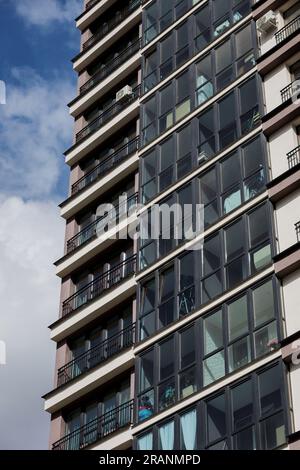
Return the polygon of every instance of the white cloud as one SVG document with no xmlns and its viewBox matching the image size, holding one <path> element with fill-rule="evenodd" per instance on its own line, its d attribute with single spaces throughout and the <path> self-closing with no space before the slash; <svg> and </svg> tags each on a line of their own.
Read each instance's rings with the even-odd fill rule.
<svg viewBox="0 0 300 470">
<path fill-rule="evenodd" d="M 59 78 L 52 78 L 46 81 L 29 68 L 20 68 L 12 70 L 12 79 L 7 84 L 7 104 L 0 107 L 0 183 L 1 191 L 7 194 L 21 195 L 26 198 L 48 196 L 54 190 L 63 166 L 63 158 L 62 153 L 71 142 L 72 130 L 72 120 L 65 105 L 75 93 L 72 82 Z"/>
<path fill-rule="evenodd" d="M 55 22 L 64 23 L 72 21 L 78 16 L 83 7 L 83 0 L 14 0 L 16 11 L 29 25 L 40 26 L 48 26 Z"/>
<path fill-rule="evenodd" d="M 47 449 L 49 434 L 49 417 L 43 410 L 43 403 L 41 396 L 52 388 L 55 346 L 49 339 L 49 331 L 47 326 L 57 318 L 60 281 L 55 276 L 52 261 L 60 257 L 63 244 L 63 221 L 59 218 L 56 202 L 25 202 L 19 197 L 6 197 L 0 195 L 0 297 L 1 301 L 0 330 L 0 340 L 5 341 L 7 349 L 7 366 L 0 366 L 0 381 L 1 385 L 0 402 L 0 428 L 5 424 L 1 431 L 0 449 Z"/>
</svg>

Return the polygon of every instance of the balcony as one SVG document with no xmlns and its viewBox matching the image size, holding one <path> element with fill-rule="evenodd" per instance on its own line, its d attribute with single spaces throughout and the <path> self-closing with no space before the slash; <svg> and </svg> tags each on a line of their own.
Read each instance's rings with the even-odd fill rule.
<svg viewBox="0 0 300 470">
<path fill-rule="evenodd" d="M 98 31 L 86 41 L 84 42 L 83 47 L 83 51 L 86 51 L 90 47 L 100 40 L 109 32 L 121 23 L 128 17 L 130 16 L 132 12 L 136 10 L 141 4 L 141 0 L 134 0 L 124 8 L 118 11 L 118 13 L 106 22 L 102 24 L 102 28 Z"/>
<path fill-rule="evenodd" d="M 115 225 L 119 223 L 121 219 L 128 216 L 132 208 L 136 207 L 138 200 L 138 193 L 135 193 L 130 197 L 106 214 L 98 218 L 69 240 L 67 242 L 67 254 L 69 254 L 96 238 L 99 233 L 102 235 L 103 234 L 103 230 L 101 226 L 101 221 L 105 220 L 109 220 L 113 221 Z"/>
<path fill-rule="evenodd" d="M 300 242 L 300 222 L 297 222 L 295 225 L 296 234 L 297 238 L 297 242 Z"/>
<path fill-rule="evenodd" d="M 80 308 L 88 304 L 101 296 L 105 292 L 121 283 L 125 279 L 134 274 L 136 270 L 136 255 L 134 255 L 96 278 L 91 282 L 63 302 L 62 307 L 62 317 L 64 318 Z"/>
<path fill-rule="evenodd" d="M 296 80 L 292 82 L 287 86 L 280 91 L 281 95 L 282 103 L 286 102 L 287 101 L 292 98 L 296 99 L 295 100 L 299 98 L 300 92 L 300 81 L 298 80 Z"/>
<path fill-rule="evenodd" d="M 293 168 L 294 167 L 299 164 L 300 164 L 300 146 L 298 146 L 287 154 L 287 157 L 289 169 Z"/>
<path fill-rule="evenodd" d="M 86 126 L 79 132 L 76 135 L 76 144 L 83 140 L 94 132 L 95 132 L 102 126 L 131 104 L 133 102 L 138 99 L 141 93 L 141 85 L 139 85 L 132 90 L 132 94 L 124 101 L 115 102 L 112 106 L 105 110 L 94 120 Z"/>
<path fill-rule="evenodd" d="M 80 450 L 85 448 L 112 434 L 117 431 L 130 425 L 133 423 L 133 400 L 121 405 L 97 418 L 69 434 L 53 444 L 52 450 Z"/>
<path fill-rule="evenodd" d="M 299 30 L 300 26 L 300 15 L 293 20 L 277 32 L 275 34 L 275 38 L 276 44 L 279 44 L 290 36 L 298 30 Z"/>
<path fill-rule="evenodd" d="M 139 142 L 139 137 L 137 137 L 130 141 L 124 146 L 106 158 L 102 161 L 91 171 L 85 175 L 73 184 L 71 188 L 71 194 L 72 196 L 76 194 L 90 186 L 101 178 L 118 165 L 128 157 L 133 154 L 138 150 Z"/>
<path fill-rule="evenodd" d="M 120 52 L 117 57 L 114 58 L 108 62 L 95 74 L 85 83 L 81 86 L 79 91 L 80 95 L 87 93 L 88 91 L 99 83 L 107 77 L 113 72 L 117 69 L 130 58 L 140 49 L 141 42 L 140 38 L 131 44 Z"/>
<path fill-rule="evenodd" d="M 108 360 L 122 351 L 133 346 L 135 339 L 135 324 L 132 324 L 116 335 L 104 341 L 98 345 L 92 348 L 85 353 L 74 359 L 58 370 L 58 378 L 57 383 L 58 387 L 64 385 L 100 364 Z"/>
</svg>

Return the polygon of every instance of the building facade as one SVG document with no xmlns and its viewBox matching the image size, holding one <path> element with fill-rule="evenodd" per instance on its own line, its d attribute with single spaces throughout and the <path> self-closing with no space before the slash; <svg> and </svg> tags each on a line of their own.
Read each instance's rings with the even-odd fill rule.
<svg viewBox="0 0 300 470">
<path fill-rule="evenodd" d="M 61 204 L 61 215 L 66 221 L 65 255 L 55 263 L 62 282 L 59 319 L 50 326 L 51 338 L 57 345 L 54 389 L 45 396 L 45 408 L 51 415 L 50 449 L 58 450 L 83 449 L 197 450 L 206 449 L 300 449 L 300 145 L 299 83 L 300 75 L 300 1 L 292 0 L 88 0 L 76 22 L 81 33 L 81 51 L 72 61 L 78 76 L 78 96 L 68 105 L 75 122 L 74 144 L 64 154 L 70 169 L 69 197 Z M 173 224 L 169 239 L 164 237 L 162 216 L 157 237 L 147 237 L 142 230 L 139 238 L 126 236 L 127 229 L 136 225 L 139 215 L 151 227 L 151 207 L 203 204 L 204 232 L 192 239 L 175 237 Z M 110 205 L 105 214 L 113 215 L 116 223 L 111 227 L 101 209 L 105 203 Z M 202 249 L 191 249 L 198 238 L 203 241 Z M 119 196 L 127 194 L 126 204 Z M 195 210 L 190 216 L 194 225 Z"/>
</svg>

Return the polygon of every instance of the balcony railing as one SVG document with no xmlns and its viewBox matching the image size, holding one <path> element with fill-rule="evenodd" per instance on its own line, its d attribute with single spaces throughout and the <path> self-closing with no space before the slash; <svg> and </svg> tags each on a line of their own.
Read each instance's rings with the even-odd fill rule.
<svg viewBox="0 0 300 470">
<path fill-rule="evenodd" d="M 117 166 L 128 157 L 134 153 L 138 150 L 139 142 L 139 137 L 136 137 L 125 145 L 112 154 L 107 157 L 102 161 L 92 170 L 85 175 L 73 184 L 71 190 L 71 194 L 74 195 L 80 191 L 86 188 L 102 177 L 110 171 Z"/>
<path fill-rule="evenodd" d="M 119 223 L 123 218 L 128 216 L 130 210 L 137 205 L 138 197 L 138 193 L 135 193 L 123 202 L 110 211 L 106 214 L 98 218 L 86 227 L 73 237 L 67 242 L 67 254 L 71 253 L 80 247 L 91 241 L 93 239 L 97 237 L 97 234 L 102 235 L 105 228 L 101 226 L 101 221 L 108 220 L 114 223 L 115 225 Z"/>
<path fill-rule="evenodd" d="M 63 302 L 62 307 L 62 317 L 67 316 L 81 307 L 100 297 L 105 292 L 118 284 L 128 277 L 134 274 L 136 269 L 136 255 L 134 255 L 124 261 L 96 278 Z"/>
<path fill-rule="evenodd" d="M 297 222 L 295 225 L 296 234 L 297 238 L 297 241 L 300 242 L 300 222 Z"/>
<path fill-rule="evenodd" d="M 287 157 L 289 169 L 290 169 L 299 164 L 300 164 L 300 146 L 298 146 L 287 154 Z"/>
<path fill-rule="evenodd" d="M 300 95 L 300 80 L 296 80 L 292 82 L 287 86 L 281 90 L 281 95 L 282 103 L 286 102 L 287 101 L 292 98 L 293 98 L 297 99 Z"/>
<path fill-rule="evenodd" d="M 141 85 L 139 85 L 133 89 L 132 94 L 128 98 L 123 101 L 116 102 L 111 106 L 107 109 L 103 111 L 100 115 L 85 127 L 81 131 L 77 133 L 76 138 L 76 142 L 78 142 L 89 136 L 92 133 L 96 131 L 103 125 L 127 107 L 139 97 L 141 93 Z"/>
<path fill-rule="evenodd" d="M 53 444 L 53 450 L 78 450 L 83 449 L 95 443 L 120 429 L 128 426 L 133 423 L 133 400 L 123 404 L 95 419 L 87 424 L 72 432 Z"/>
<path fill-rule="evenodd" d="M 291 35 L 295 32 L 300 28 L 300 16 L 298 16 L 277 32 L 275 34 L 276 45 L 280 43 Z"/>
<path fill-rule="evenodd" d="M 101 28 L 83 44 L 83 50 L 85 50 L 100 40 L 128 17 L 140 6 L 142 0 L 132 0 L 128 5 L 121 9 L 110 19 L 102 24 Z"/>
<path fill-rule="evenodd" d="M 82 354 L 65 365 L 58 370 L 58 380 L 57 385 L 60 386 L 65 384 L 109 359 L 118 354 L 122 351 L 131 347 L 135 341 L 135 325 L 134 323 L 117 334 L 106 340 Z"/>
<path fill-rule="evenodd" d="M 103 80 L 108 76 L 127 60 L 133 56 L 140 48 L 141 41 L 142 40 L 138 39 L 131 44 L 120 52 L 117 57 L 112 59 L 105 64 L 102 65 L 101 69 L 97 72 L 85 83 L 81 86 L 79 91 L 80 95 L 86 92 L 95 86 Z"/>
</svg>

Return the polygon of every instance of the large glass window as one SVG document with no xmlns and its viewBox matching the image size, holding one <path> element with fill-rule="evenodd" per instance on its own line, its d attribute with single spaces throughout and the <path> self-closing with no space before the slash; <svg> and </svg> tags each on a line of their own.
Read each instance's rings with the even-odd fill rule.
<svg viewBox="0 0 300 470">
<path fill-rule="evenodd" d="M 287 426 L 288 404 L 284 394 L 284 389 L 286 382 L 286 376 L 282 362 L 274 362 L 223 388 L 216 393 L 173 415 L 166 421 L 161 421 L 136 438 L 136 449 L 159 449 L 170 450 L 174 449 L 191 450 L 228 450 L 266 450 L 280 448 L 286 444 L 288 430 Z"/>
</svg>

